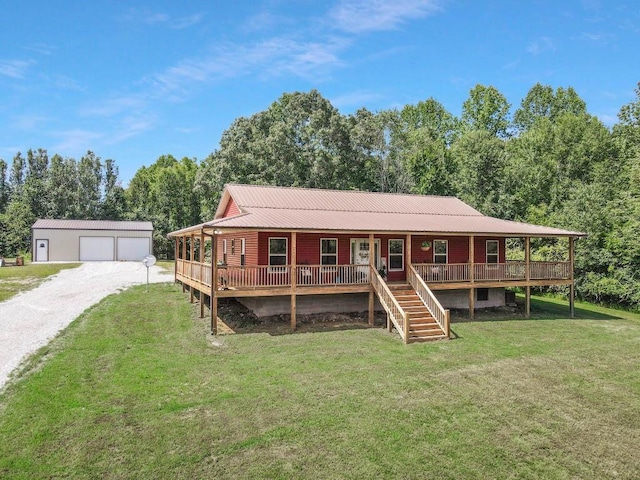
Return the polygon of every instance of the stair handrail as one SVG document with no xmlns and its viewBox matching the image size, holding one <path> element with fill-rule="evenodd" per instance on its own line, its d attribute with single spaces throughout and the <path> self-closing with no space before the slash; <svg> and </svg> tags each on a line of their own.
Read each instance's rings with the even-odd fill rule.
<svg viewBox="0 0 640 480">
<path fill-rule="evenodd" d="M 403 339 L 404 343 L 408 343 L 409 333 L 409 316 L 402 308 L 397 300 L 388 287 L 386 283 L 375 268 L 371 267 L 371 283 L 381 303 L 384 308 Z M 394 309 L 398 312 L 397 316 L 402 318 L 395 318 Z M 393 308 L 388 304 L 388 300 L 392 303 Z"/>
<path fill-rule="evenodd" d="M 435 296 L 422 277 L 417 272 L 413 265 L 409 265 L 409 268 L 407 277 L 410 284 L 414 289 L 438 324 L 449 338 L 450 335 L 450 311 L 444 308 Z"/>
</svg>

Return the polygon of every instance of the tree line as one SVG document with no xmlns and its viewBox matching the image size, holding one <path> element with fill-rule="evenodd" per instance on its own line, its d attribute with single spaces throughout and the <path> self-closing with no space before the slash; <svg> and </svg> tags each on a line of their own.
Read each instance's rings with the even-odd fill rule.
<svg viewBox="0 0 640 480">
<path fill-rule="evenodd" d="M 264 111 L 236 119 L 222 135 L 219 148 L 199 163 L 195 159 L 161 156 L 153 165 L 139 169 L 125 190 L 121 187 L 115 162 L 101 159 L 90 152 L 78 161 L 52 156 L 40 149 L 15 156 L 11 166 L 0 159 L 0 254 L 29 249 L 29 227 L 35 218 L 97 218 L 153 220 L 156 254 L 171 256 L 172 247 L 165 233 L 213 218 L 224 183 L 230 182 L 457 196 L 487 215 L 587 232 L 589 236 L 576 243 L 576 285 L 580 297 L 640 309 L 640 83 L 634 100 L 620 109 L 617 122 L 611 129 L 587 111 L 587 106 L 574 89 L 535 84 L 515 110 L 504 95 L 492 86 L 477 85 L 471 90 L 458 118 L 433 98 L 397 109 L 372 112 L 364 108 L 345 116 L 317 91 L 285 93 Z M 557 260 L 566 255 L 566 245 L 556 241 L 534 241 L 536 260 Z"/>
</svg>

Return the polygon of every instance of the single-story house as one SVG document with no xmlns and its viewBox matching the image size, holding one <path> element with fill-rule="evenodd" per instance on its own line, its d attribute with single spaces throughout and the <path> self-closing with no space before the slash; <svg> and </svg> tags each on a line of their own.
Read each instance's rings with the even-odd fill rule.
<svg viewBox="0 0 640 480">
<path fill-rule="evenodd" d="M 152 252 L 153 246 L 153 226 L 151 222 L 141 221 L 76 220 L 56 219 L 39 219 L 32 225 L 32 249 L 34 262 L 62 261 L 140 261 Z"/>
<path fill-rule="evenodd" d="M 505 305 L 507 287 L 523 287 L 526 293 L 526 314 L 530 308 L 530 290 L 531 286 L 566 285 L 570 286 L 570 308 L 573 315 L 574 280 L 573 273 L 574 240 L 584 233 L 487 217 L 455 197 L 329 190 L 226 184 L 214 220 L 170 233 L 169 237 L 175 239 L 176 279 L 190 289 L 192 301 L 195 290 L 200 293 L 201 316 L 206 296 L 210 298 L 212 333 L 217 331 L 217 298 L 234 297 L 259 314 L 291 313 L 291 328 L 296 326 L 296 313 L 368 310 L 371 324 L 375 308 L 387 311 L 389 329 L 394 326 L 406 342 L 449 337 L 449 308 L 468 308 L 472 318 L 476 308 Z M 553 262 L 531 261 L 530 239 L 542 237 L 567 239 L 566 260 Z M 517 260 L 507 258 L 505 241 L 509 238 L 521 239 L 524 250 Z M 208 248 L 214 261 L 207 260 Z"/>
</svg>

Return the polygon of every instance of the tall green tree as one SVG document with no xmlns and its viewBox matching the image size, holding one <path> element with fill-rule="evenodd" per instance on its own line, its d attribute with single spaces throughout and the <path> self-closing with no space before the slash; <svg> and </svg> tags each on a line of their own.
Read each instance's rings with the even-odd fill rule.
<svg viewBox="0 0 640 480">
<path fill-rule="evenodd" d="M 468 99 L 463 103 L 461 120 L 467 130 L 482 130 L 486 131 L 492 135 L 502 138 L 508 138 L 510 134 L 511 123 L 510 116 L 510 110 L 511 106 L 504 95 L 498 91 L 495 87 L 478 84 L 470 91 Z"/>
<path fill-rule="evenodd" d="M 454 181 L 457 196 L 482 212 L 487 215 L 500 215 L 501 182 L 506 161 L 505 150 L 505 141 L 496 137 L 487 130 L 474 130 L 466 133 L 455 142 L 451 150 L 451 154 L 456 166 L 456 173 Z"/>
<path fill-rule="evenodd" d="M 432 97 L 415 105 L 407 105 L 400 111 L 399 120 L 396 124 L 397 128 L 392 133 L 392 140 L 395 155 L 402 158 L 408 172 L 413 182 L 411 190 L 415 193 L 427 194 L 448 195 L 453 193 L 452 181 L 454 173 L 454 164 L 451 160 L 449 147 L 459 133 L 460 125 L 456 118 L 445 109 L 446 108 Z"/>
<path fill-rule="evenodd" d="M 554 91 L 551 86 L 536 83 L 529 91 L 514 115 L 514 124 L 518 130 L 522 131 L 531 128 L 539 118 L 546 118 L 553 121 L 561 115 L 569 113 L 578 116 L 582 115 L 587 113 L 586 104 L 579 96 L 572 87 L 565 88 L 559 87 Z"/>
<path fill-rule="evenodd" d="M 93 219 L 100 218 L 102 193 L 101 189 L 102 181 L 102 168 L 101 159 L 89 150 L 80 160 L 77 164 L 77 178 L 78 182 L 76 211 L 75 214 L 76 218 L 87 219 Z"/>
<path fill-rule="evenodd" d="M 2 214 L 5 210 L 9 201 L 10 195 L 10 187 L 8 179 L 8 164 L 2 159 L 0 159 L 0 214 Z"/>
<path fill-rule="evenodd" d="M 235 182 L 307 187 L 347 189 L 357 187 L 367 181 L 366 164 L 361 163 L 363 157 L 353 154 L 349 123 L 319 92 L 313 90 L 308 93 L 297 92 L 283 95 L 266 110 L 247 118 L 238 118 L 222 135 L 220 149 L 203 161 L 202 174 L 198 175 L 198 191 L 205 192 L 221 191 L 222 182 Z M 214 211 L 218 198 L 215 194 L 204 208 L 207 213 Z"/>
</svg>

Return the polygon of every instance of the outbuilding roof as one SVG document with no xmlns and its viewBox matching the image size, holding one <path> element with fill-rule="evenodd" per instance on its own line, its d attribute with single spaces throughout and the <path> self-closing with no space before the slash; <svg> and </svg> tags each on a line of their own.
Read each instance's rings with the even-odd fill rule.
<svg viewBox="0 0 640 480">
<path fill-rule="evenodd" d="M 174 235 L 201 228 L 224 229 L 294 230 L 305 231 L 415 233 L 465 235 L 534 236 L 585 236 L 584 233 L 518 222 L 504 220 L 486 216 L 455 197 L 383 193 L 370 192 L 229 184 L 225 188 L 214 220 L 195 227 L 191 227 L 169 234 Z M 230 201 L 234 202 L 241 214 L 222 218 Z"/>
<path fill-rule="evenodd" d="M 60 219 L 38 219 L 32 226 L 33 229 L 51 229 L 74 230 L 90 230 L 143 231 L 153 231 L 153 226 L 152 222 L 146 221 L 121 221 L 99 220 L 82 220 Z"/>
</svg>

